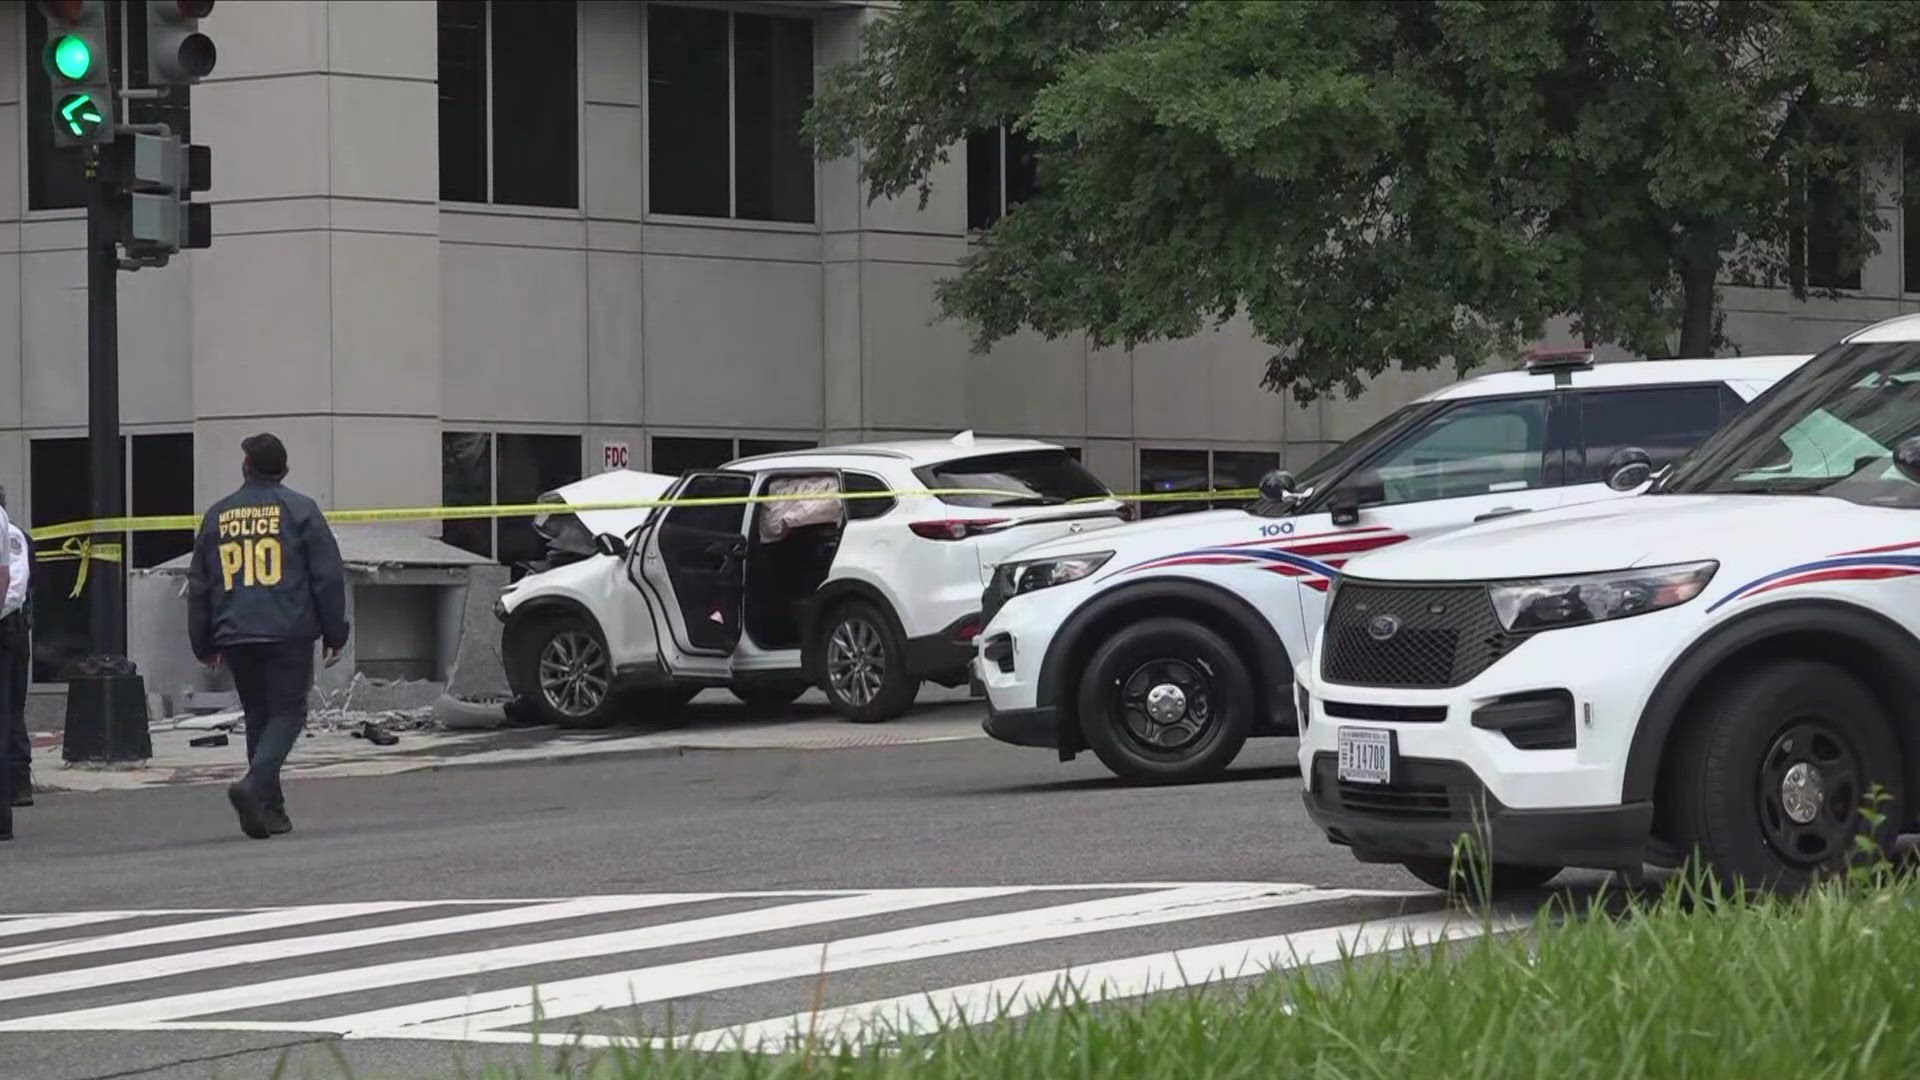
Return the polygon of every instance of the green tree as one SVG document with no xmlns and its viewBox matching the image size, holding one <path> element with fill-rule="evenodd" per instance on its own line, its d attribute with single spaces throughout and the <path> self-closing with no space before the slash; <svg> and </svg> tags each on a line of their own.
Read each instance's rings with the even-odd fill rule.
<svg viewBox="0 0 1920 1080">
<path fill-rule="evenodd" d="M 1721 283 L 1787 284 L 1797 296 L 1826 292 L 1874 246 L 1876 191 L 1863 164 L 1892 154 L 1920 65 L 1920 4 L 1866 0 L 1453 0 L 1192 0 L 910 0 L 869 26 L 858 61 L 828 71 L 807 122 L 823 156 L 860 155 L 871 198 L 925 189 L 928 175 L 969 133 L 1007 121 L 1038 146 L 1038 194 L 994 225 L 937 296 L 943 313 L 970 322 L 978 349 L 1025 326 L 1050 336 L 1086 332 L 1099 346 L 1187 336 L 1242 312 L 1274 352 L 1265 383 L 1307 399 L 1337 386 L 1351 394 L 1387 366 L 1466 368 L 1516 352 L 1562 315 L 1589 341 L 1616 342 L 1642 355 L 1705 355 L 1721 344 Z"/>
</svg>

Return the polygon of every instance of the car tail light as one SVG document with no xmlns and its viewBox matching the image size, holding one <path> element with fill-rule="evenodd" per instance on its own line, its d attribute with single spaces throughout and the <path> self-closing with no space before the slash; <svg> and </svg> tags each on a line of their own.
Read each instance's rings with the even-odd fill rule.
<svg viewBox="0 0 1920 1080">
<path fill-rule="evenodd" d="M 962 540 L 988 531 L 993 527 L 1004 523 L 1006 519 L 955 519 L 949 520 L 918 521 L 910 523 L 909 528 L 916 535 L 927 539 L 947 541 Z"/>
<path fill-rule="evenodd" d="M 982 626 L 978 623 L 970 621 L 961 624 L 956 630 L 954 637 L 957 642 L 972 642 L 980 633 Z"/>
</svg>

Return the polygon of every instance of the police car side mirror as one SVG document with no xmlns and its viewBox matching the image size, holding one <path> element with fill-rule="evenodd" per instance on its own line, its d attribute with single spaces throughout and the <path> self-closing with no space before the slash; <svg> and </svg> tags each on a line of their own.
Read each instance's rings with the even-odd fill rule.
<svg viewBox="0 0 1920 1080">
<path fill-rule="evenodd" d="M 1647 451 L 1630 447 L 1615 451 L 1608 459 L 1604 471 L 1604 481 L 1609 488 L 1617 492 L 1627 492 L 1646 484 L 1652 475 L 1652 463 Z"/>
<path fill-rule="evenodd" d="M 601 533 L 594 537 L 594 549 L 600 554 L 620 558 L 625 558 L 630 550 L 623 539 L 612 534 Z"/>
<path fill-rule="evenodd" d="M 1896 467 L 1903 477 L 1920 484 L 1920 436 L 1913 436 L 1899 442 L 1894 449 L 1893 460 Z"/>
<path fill-rule="evenodd" d="M 1282 469 L 1277 469 L 1264 474 L 1259 483 L 1259 491 L 1262 498 L 1275 503 L 1285 503 L 1296 501 L 1298 496 L 1297 480 L 1292 472 Z"/>
<path fill-rule="evenodd" d="M 1360 494 L 1357 488 L 1352 486 L 1343 486 L 1334 490 L 1329 497 L 1329 506 L 1331 524 L 1335 526 L 1345 526 L 1356 524 L 1359 519 Z"/>
</svg>

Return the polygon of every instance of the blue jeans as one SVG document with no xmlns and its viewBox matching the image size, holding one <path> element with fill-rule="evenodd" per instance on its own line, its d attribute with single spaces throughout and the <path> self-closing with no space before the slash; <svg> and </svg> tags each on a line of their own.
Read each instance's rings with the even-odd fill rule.
<svg viewBox="0 0 1920 1080">
<path fill-rule="evenodd" d="M 245 718 L 249 768 L 244 781 L 269 809 L 285 810 L 280 780 L 281 768 L 305 726 L 314 664 L 314 643 L 310 641 L 284 641 L 235 645 L 222 650 L 224 663 L 231 670 Z"/>
</svg>

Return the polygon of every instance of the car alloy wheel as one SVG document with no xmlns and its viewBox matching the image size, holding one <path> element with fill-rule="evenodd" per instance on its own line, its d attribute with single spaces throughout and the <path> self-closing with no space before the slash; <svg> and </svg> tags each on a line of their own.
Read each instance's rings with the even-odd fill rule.
<svg viewBox="0 0 1920 1080">
<path fill-rule="evenodd" d="M 1148 749 L 1165 752 L 1184 749 L 1204 737 L 1212 720 L 1212 694 L 1209 673 L 1195 663 L 1179 659 L 1156 659 L 1140 665 L 1122 683 L 1118 703 L 1123 727 L 1129 737 Z"/>
<path fill-rule="evenodd" d="M 1821 866 L 1849 852 L 1860 825 L 1859 816 L 1864 794 L 1860 761 L 1843 734 L 1821 719 L 1803 718 L 1788 725 L 1773 741 L 1760 763 L 1757 792 L 1762 829 L 1767 842 L 1784 861 L 1803 867 Z"/>
<path fill-rule="evenodd" d="M 606 698 L 611 683 L 605 649 L 588 633 L 578 630 L 565 630 L 552 636 L 543 648 L 539 659 L 538 674 L 541 692 L 547 704 L 557 712 L 571 718 L 587 717 L 600 708 Z"/>
<path fill-rule="evenodd" d="M 848 705 L 858 709 L 869 705 L 880 693 L 887 676 L 886 650 L 879 629 L 862 618 L 847 618 L 836 624 L 828 640 L 825 658 L 828 681 L 835 695 Z"/>
</svg>

